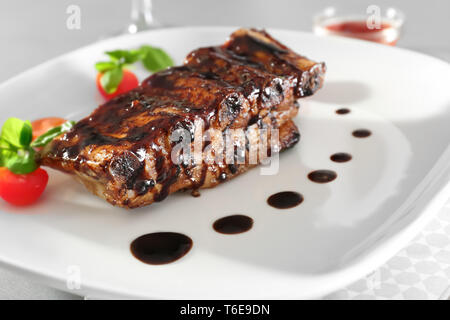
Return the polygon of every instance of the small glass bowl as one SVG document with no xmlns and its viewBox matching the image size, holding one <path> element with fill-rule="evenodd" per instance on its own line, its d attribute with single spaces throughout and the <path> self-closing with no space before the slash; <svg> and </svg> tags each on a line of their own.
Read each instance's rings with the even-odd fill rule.
<svg viewBox="0 0 450 320">
<path fill-rule="evenodd" d="M 389 45 L 395 45 L 400 35 L 403 24 L 405 19 L 403 13 L 397 9 L 393 8 L 389 8 L 384 11 L 379 10 L 377 6 L 373 9 L 381 11 L 378 19 L 374 18 L 373 13 L 349 13 L 339 10 L 334 7 L 329 7 L 314 17 L 313 26 L 314 33 L 318 35 L 334 35 L 357 38 Z"/>
</svg>

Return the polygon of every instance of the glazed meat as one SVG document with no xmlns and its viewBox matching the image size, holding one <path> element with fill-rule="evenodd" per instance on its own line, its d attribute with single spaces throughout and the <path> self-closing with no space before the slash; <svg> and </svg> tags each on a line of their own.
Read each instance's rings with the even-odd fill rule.
<svg viewBox="0 0 450 320">
<path fill-rule="evenodd" d="M 240 61 L 247 66 L 251 66 L 264 72 L 269 73 L 284 78 L 290 79 L 293 85 L 295 99 L 311 95 L 322 87 L 326 68 L 324 63 L 317 63 L 303 56 L 297 54 L 273 38 L 266 31 L 258 31 L 254 29 L 239 29 L 231 35 L 229 39 L 221 48 L 225 56 L 232 57 L 234 61 Z M 192 64 L 192 60 L 188 61 Z"/>
<path fill-rule="evenodd" d="M 242 29 L 232 34 L 223 46 L 197 49 L 188 55 L 184 65 L 159 72 L 144 80 L 138 88 L 117 97 L 100 106 L 89 116 L 81 120 L 68 132 L 55 139 L 42 151 L 41 164 L 75 175 L 90 191 L 114 205 L 129 208 L 135 208 L 165 199 L 169 194 L 180 190 L 212 187 L 237 175 L 257 165 L 273 154 L 293 146 L 299 141 L 299 132 L 292 119 L 298 112 L 297 98 L 311 94 L 321 86 L 325 70 L 324 63 L 316 63 L 296 54 L 270 37 L 266 32 Z"/>
</svg>

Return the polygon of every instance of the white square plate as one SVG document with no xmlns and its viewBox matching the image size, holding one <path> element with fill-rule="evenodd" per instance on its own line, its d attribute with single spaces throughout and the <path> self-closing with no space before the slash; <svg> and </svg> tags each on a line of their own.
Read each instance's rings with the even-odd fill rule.
<svg viewBox="0 0 450 320">
<path fill-rule="evenodd" d="M 338 38 L 320 38 L 300 32 L 272 30 L 273 36 L 296 51 L 318 61 L 326 61 L 328 69 L 324 88 L 314 96 L 300 101 L 301 109 L 296 121 L 302 134 L 300 144 L 280 156 L 280 169 L 277 175 L 264 176 L 256 169 L 210 190 L 204 190 L 198 199 L 186 193 L 173 195 L 161 203 L 130 211 L 113 207 L 90 194 L 69 176 L 50 170 L 49 185 L 42 199 L 35 206 L 19 209 L 0 202 L 0 263 L 64 290 L 73 277 L 81 279 L 81 289 L 75 293 L 99 297 L 148 298 L 316 298 L 361 277 L 381 264 L 410 240 L 448 197 L 450 173 L 450 66 L 442 61 L 413 52 L 360 41 Z M 180 28 L 148 32 L 106 40 L 67 54 L 24 73 L 0 86 L 1 122 L 12 116 L 29 119 L 51 116 L 60 116 L 76 120 L 88 114 L 102 101 L 96 91 L 94 63 L 105 58 L 102 52 L 111 49 L 136 47 L 144 43 L 165 48 L 179 64 L 188 52 L 198 47 L 222 43 L 234 28 Z M 193 248 L 186 256 L 172 264 L 157 266 L 145 265 L 130 254 L 129 243 L 139 235 L 156 231 L 172 231 L 184 233 L 193 239 Z M 216 219 L 234 213 L 246 214 L 254 218 L 254 227 L 247 233 L 231 236 L 216 233 L 211 226 Z M 266 205 L 267 196 L 283 190 L 299 191 L 306 200 L 294 209 L 278 210 Z M 330 169 L 338 172 L 337 180 L 327 184 L 315 184 L 307 179 L 307 174 L 314 169 Z M 329 158 L 334 152 L 349 152 L 354 158 L 348 163 L 333 163 Z M 368 139 L 352 138 L 351 131 L 365 127 L 374 133 Z M 342 107 L 351 108 L 351 114 L 337 115 L 335 110 Z"/>
</svg>

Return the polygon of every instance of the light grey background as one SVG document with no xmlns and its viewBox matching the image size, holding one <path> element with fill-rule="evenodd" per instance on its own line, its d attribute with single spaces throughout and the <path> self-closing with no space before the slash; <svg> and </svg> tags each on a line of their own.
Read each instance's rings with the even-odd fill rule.
<svg viewBox="0 0 450 320">
<path fill-rule="evenodd" d="M 384 9 L 393 6 L 403 11 L 406 17 L 406 25 L 398 46 L 431 54 L 445 60 L 450 61 L 450 1 L 444 0 L 410 1 L 406 0 L 389 1 L 385 0 L 347 0 L 343 1 L 319 0 L 314 1 L 262 0 L 154 0 L 154 15 L 163 24 L 173 26 L 196 25 L 220 25 L 286 28 L 296 30 L 310 31 L 312 27 L 312 16 L 328 6 L 333 5 L 345 10 L 357 10 L 363 13 L 368 5 L 375 4 Z M 120 32 L 129 23 L 130 1 L 104 0 L 2 0 L 0 6 L 0 82 L 5 80 L 31 67 L 64 53 L 96 41 L 106 36 Z M 21 298 L 42 299 L 64 299 L 76 297 L 31 282 L 8 271 L 0 269 L 0 299 L 17 299 Z M 81 30 L 66 29 L 67 7 L 73 4 L 81 7 Z"/>
<path fill-rule="evenodd" d="M 364 12 L 366 7 L 371 4 L 379 5 L 382 9 L 391 6 L 399 8 L 405 13 L 407 19 L 404 34 L 397 45 L 433 54 L 449 60 L 450 44 L 450 0 L 433 0 L 421 1 L 399 0 L 394 1 L 380 0 L 348 0 L 344 1 L 318 0 L 313 1 L 273 0 L 154 0 L 154 10 L 156 18 L 162 23 L 173 26 L 196 25 L 219 25 L 273 27 L 310 31 L 312 26 L 312 16 L 326 7 L 338 3 L 337 8 L 358 10 Z M 119 31 L 129 22 L 130 1 L 106 0 L 2 0 L 0 6 L 0 82 L 26 69 L 63 53 L 96 41 L 102 37 Z M 71 4 L 79 5 L 81 9 L 81 30 L 67 30 L 66 25 L 66 8 Z"/>
</svg>

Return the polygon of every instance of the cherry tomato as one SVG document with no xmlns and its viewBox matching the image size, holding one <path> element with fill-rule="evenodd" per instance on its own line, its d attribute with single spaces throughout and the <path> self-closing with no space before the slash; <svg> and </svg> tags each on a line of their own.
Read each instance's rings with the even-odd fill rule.
<svg viewBox="0 0 450 320">
<path fill-rule="evenodd" d="M 6 168 L 0 168 L 0 195 L 6 202 L 18 206 L 25 206 L 36 202 L 43 192 L 48 182 L 48 175 L 46 171 L 40 168 L 37 169 L 31 173 L 18 175 L 13 173 Z"/>
<path fill-rule="evenodd" d="M 41 135 L 45 133 L 49 130 L 62 124 L 66 122 L 66 120 L 62 118 L 54 117 L 46 117 L 48 118 L 44 118 L 38 119 L 32 122 L 32 129 L 33 137 L 32 139 L 34 140 Z"/>
<path fill-rule="evenodd" d="M 102 73 L 98 73 L 96 81 L 97 87 L 100 92 L 104 98 L 108 100 L 118 95 L 131 90 L 135 88 L 139 85 L 139 82 L 135 74 L 128 70 L 124 69 L 123 70 L 123 77 L 117 89 L 114 93 L 109 94 L 105 91 L 101 85 L 100 80 L 103 74 Z"/>
</svg>

